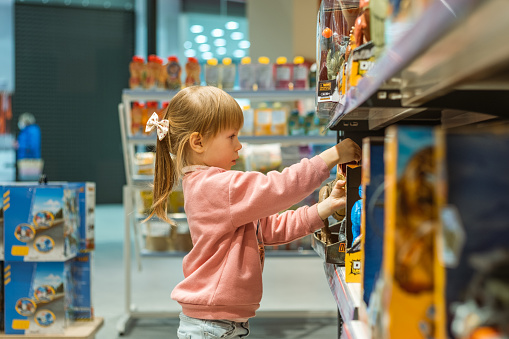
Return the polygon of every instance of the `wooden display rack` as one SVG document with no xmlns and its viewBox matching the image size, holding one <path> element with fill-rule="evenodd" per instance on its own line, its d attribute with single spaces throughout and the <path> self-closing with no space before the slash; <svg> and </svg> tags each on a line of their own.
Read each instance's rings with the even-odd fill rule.
<svg viewBox="0 0 509 339">
<path fill-rule="evenodd" d="M 12 335 L 0 334 L 0 339 L 21 338 L 37 339 L 60 338 L 85 339 L 94 339 L 97 332 L 103 326 L 104 322 L 104 318 L 100 317 L 95 317 L 93 321 L 82 321 L 73 323 L 70 327 L 67 328 L 63 334 L 36 334 L 16 335 Z"/>
</svg>

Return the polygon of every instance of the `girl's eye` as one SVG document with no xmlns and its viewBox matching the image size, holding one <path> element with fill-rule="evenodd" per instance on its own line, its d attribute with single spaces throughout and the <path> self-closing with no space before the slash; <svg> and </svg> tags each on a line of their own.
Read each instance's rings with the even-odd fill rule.
<svg viewBox="0 0 509 339">
<path fill-rule="evenodd" d="M 231 138 L 233 140 L 236 135 L 234 134 L 230 136 L 230 140 Z"/>
</svg>

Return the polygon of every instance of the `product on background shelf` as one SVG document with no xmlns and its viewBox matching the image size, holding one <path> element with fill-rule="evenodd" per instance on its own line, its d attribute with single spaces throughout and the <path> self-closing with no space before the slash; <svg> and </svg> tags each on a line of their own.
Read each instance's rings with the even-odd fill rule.
<svg viewBox="0 0 509 339">
<path fill-rule="evenodd" d="M 233 89 L 235 82 L 236 70 L 231 58 L 225 58 L 222 60 L 221 73 L 221 77 L 222 89 L 226 91 L 231 90 Z"/>
<path fill-rule="evenodd" d="M 216 58 L 212 58 L 208 60 L 207 61 L 205 65 L 205 81 L 208 86 L 213 86 L 218 87 L 219 84 L 221 80 L 220 79 L 220 69 L 218 65 L 218 61 Z"/>
<path fill-rule="evenodd" d="M 304 62 L 304 58 L 300 56 L 296 56 L 293 61 L 293 72 L 292 70 L 293 78 L 292 82 L 294 89 L 306 89 L 308 86 L 308 76 L 309 70 L 308 65 Z"/>
<path fill-rule="evenodd" d="M 362 176 L 361 180 L 363 188 L 363 203 L 361 220 L 362 246 L 364 253 L 362 260 L 362 296 L 365 303 L 369 306 L 371 294 L 374 289 L 375 283 L 379 277 L 382 263 L 384 234 L 384 146 L 383 137 L 369 137 L 363 139 L 362 150 Z M 379 309 L 374 312 L 380 312 Z"/>
<path fill-rule="evenodd" d="M 150 132 L 146 132 L 144 127 L 147 123 L 150 117 L 153 113 L 158 111 L 159 109 L 158 107 L 159 105 L 157 101 L 148 101 L 142 109 L 142 128 L 141 132 L 144 134 L 149 134 L 155 130 L 153 130 Z"/>
<path fill-rule="evenodd" d="M 144 83 L 144 89 L 155 89 L 156 87 L 157 80 L 159 73 L 160 66 L 156 60 L 157 56 L 155 55 L 149 55 L 148 60 L 146 66 L 146 75 Z"/>
<path fill-rule="evenodd" d="M 161 107 L 157 112 L 159 119 L 160 120 L 164 119 L 164 116 L 167 108 L 169 104 L 169 102 L 162 102 L 162 106 Z"/>
<path fill-rule="evenodd" d="M 509 151 L 509 128 L 505 126 L 477 126 L 451 130 L 438 130 L 437 173 L 439 183 L 437 195 L 440 217 L 440 224 L 438 234 L 441 264 L 437 276 L 437 287 L 435 297 L 437 324 L 437 339 L 452 339 L 479 338 L 483 334 L 490 334 L 494 338 L 507 338 L 509 334 L 509 241 L 509 202 L 508 198 L 509 186 L 509 159 L 506 155 Z"/>
<path fill-rule="evenodd" d="M 258 171 L 264 173 L 274 170 L 278 170 L 282 163 L 281 147 L 280 144 L 264 144 L 262 145 L 249 145 L 249 147 L 246 147 L 246 159 L 249 163 L 248 166 L 251 171 Z"/>
<path fill-rule="evenodd" d="M 288 119 L 288 134 L 293 136 L 298 135 L 305 135 L 304 117 L 303 119 L 303 117 L 299 115 L 299 111 L 297 110 L 292 110 Z"/>
<path fill-rule="evenodd" d="M 72 188 L 75 188 L 77 192 L 79 219 L 79 246 L 78 250 L 82 253 L 91 251 L 95 249 L 95 217 L 96 195 L 96 184 L 93 182 L 75 182 L 67 184 Z"/>
<path fill-rule="evenodd" d="M 272 117 L 272 109 L 267 107 L 266 103 L 260 103 L 257 109 L 254 110 L 254 135 L 258 136 L 271 135 Z"/>
<path fill-rule="evenodd" d="M 273 88 L 273 65 L 270 64 L 270 59 L 267 57 L 260 57 L 256 66 L 256 73 L 255 71 L 257 90 L 267 90 Z"/>
<path fill-rule="evenodd" d="M 135 155 L 135 163 L 134 163 L 136 167 L 135 173 L 139 175 L 154 175 L 155 157 L 155 153 L 153 152 L 137 152 Z"/>
<path fill-rule="evenodd" d="M 351 88 L 357 86 L 358 82 L 372 67 L 374 63 L 375 53 L 375 49 L 372 41 L 365 44 L 354 49 L 352 53 L 351 61 L 349 61 L 350 69 L 350 76 L 349 87 Z"/>
<path fill-rule="evenodd" d="M 330 114 L 335 108 L 340 100 L 338 84 L 338 75 L 345 60 L 345 54 L 347 45 L 349 38 L 349 30 L 352 26 L 359 11 L 359 0 L 346 0 L 342 1 L 334 0 L 324 0 L 321 4 L 318 17 L 317 32 L 317 112 L 318 116 L 325 118 L 329 118 Z"/>
<path fill-rule="evenodd" d="M 143 57 L 137 56 L 133 56 L 132 60 L 129 65 L 130 76 L 129 83 L 129 88 L 134 89 L 140 88 L 143 86 L 145 74 L 145 61 Z"/>
<path fill-rule="evenodd" d="M 244 123 L 241 130 L 241 135 L 250 136 L 254 134 L 254 113 L 253 109 L 249 106 L 245 106 L 241 109 L 243 110 L 244 119 Z"/>
<path fill-rule="evenodd" d="M 168 62 L 166 65 L 167 80 L 166 78 L 167 88 L 170 90 L 180 90 L 182 86 L 181 77 L 182 68 L 181 67 L 178 58 L 175 56 L 168 56 Z"/>
<path fill-rule="evenodd" d="M 284 106 L 279 102 L 274 102 L 272 112 L 271 135 L 288 135 L 288 128 L 287 124 L 288 116 L 288 107 Z"/>
<path fill-rule="evenodd" d="M 143 112 L 142 112 L 145 107 L 144 103 L 137 102 L 133 102 L 131 112 L 131 131 L 132 135 L 136 135 L 141 134 L 144 129 L 145 124 L 144 126 L 142 123 L 143 117 L 142 119 Z"/>
<path fill-rule="evenodd" d="M 72 291 L 72 305 L 69 312 L 69 317 L 71 321 L 88 321 L 93 320 L 94 315 L 92 301 L 91 279 L 92 263 L 92 253 L 79 253 L 74 259 L 70 260 L 71 280 L 70 290 Z"/>
<path fill-rule="evenodd" d="M 195 85 L 200 85 L 200 73 L 201 69 L 197 59 L 193 57 L 189 57 L 185 66 L 186 74 L 185 86 L 187 87 Z"/>
<path fill-rule="evenodd" d="M 313 63 L 310 67 L 308 76 L 309 88 L 314 88 L 316 87 L 317 71 L 317 64 L 315 63 Z"/>
<path fill-rule="evenodd" d="M 292 65 L 288 64 L 286 57 L 278 57 L 274 66 L 275 70 L 274 75 L 275 73 L 275 89 L 288 90 L 292 79 Z"/>
<path fill-rule="evenodd" d="M 238 67 L 239 75 L 239 85 L 241 90 L 253 90 L 253 87 L 256 83 L 256 77 L 255 66 L 251 62 L 251 57 L 243 57 Z"/>
<path fill-rule="evenodd" d="M 319 126 L 315 124 L 315 114 L 312 110 L 305 116 L 304 120 L 304 124 L 305 134 L 308 135 L 319 135 L 320 131 Z"/>
<path fill-rule="evenodd" d="M 436 202 L 435 149 L 436 142 L 432 127 L 392 126 L 386 130 L 385 147 L 385 223 L 383 265 L 382 313 L 382 328 L 375 331 L 385 337 L 396 338 L 435 338 L 435 310 L 434 299 L 435 279 L 437 268 L 437 253 L 435 243 L 438 218 Z"/>
<path fill-rule="evenodd" d="M 158 90 L 162 90 L 166 89 L 167 74 L 166 67 L 162 58 L 156 56 L 155 58 L 154 56 L 154 61 L 155 65 L 154 68 L 156 83 L 156 87 Z"/>
</svg>

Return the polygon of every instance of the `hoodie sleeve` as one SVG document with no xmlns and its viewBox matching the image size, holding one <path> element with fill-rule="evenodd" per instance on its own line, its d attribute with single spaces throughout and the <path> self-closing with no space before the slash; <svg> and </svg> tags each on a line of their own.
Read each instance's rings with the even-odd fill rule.
<svg viewBox="0 0 509 339">
<path fill-rule="evenodd" d="M 236 172 L 231 176 L 229 186 L 229 197 L 230 215 L 233 226 L 236 227 L 277 213 L 288 208 L 294 204 L 302 200 L 320 186 L 322 182 L 328 178 L 330 173 L 326 164 L 318 155 L 310 159 L 304 159 L 299 163 L 286 168 L 281 172 L 273 171 L 265 175 L 261 173 L 253 172 Z"/>
<path fill-rule="evenodd" d="M 310 234 L 324 226 L 324 224 L 318 214 L 317 208 L 317 204 L 310 206 L 303 206 L 294 211 L 290 210 L 280 214 L 276 214 L 260 220 L 260 224 L 262 229 L 263 244 L 271 246 L 285 244 Z"/>
</svg>

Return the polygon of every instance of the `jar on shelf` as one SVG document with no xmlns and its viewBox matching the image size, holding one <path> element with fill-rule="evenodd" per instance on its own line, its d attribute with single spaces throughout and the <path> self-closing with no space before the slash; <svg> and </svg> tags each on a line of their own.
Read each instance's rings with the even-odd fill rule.
<svg viewBox="0 0 509 339">
<path fill-rule="evenodd" d="M 268 90 L 273 88 L 273 67 L 270 63 L 270 59 L 267 57 L 260 57 L 256 66 L 256 84 L 258 90 Z"/>
<path fill-rule="evenodd" d="M 186 87 L 192 86 L 195 85 L 200 85 L 200 76 L 201 68 L 197 58 L 191 57 L 189 57 L 186 64 L 185 68 L 186 72 L 186 78 L 185 83 Z"/>
<path fill-rule="evenodd" d="M 218 86 L 220 82 L 220 70 L 218 64 L 218 60 L 214 58 L 208 59 L 205 65 L 205 83 L 209 86 L 213 86 L 218 87 Z"/>
<path fill-rule="evenodd" d="M 132 60 L 129 65 L 130 76 L 129 83 L 129 87 L 132 89 L 136 89 L 142 87 L 142 82 L 144 74 L 145 64 L 145 59 L 139 56 L 133 56 Z"/>
<path fill-rule="evenodd" d="M 228 90 L 232 90 L 234 88 L 236 72 L 235 64 L 232 63 L 232 59 L 230 58 L 224 58 L 222 61 L 222 70 L 221 75 L 222 89 L 228 91 Z"/>
<path fill-rule="evenodd" d="M 251 57 L 243 57 L 238 67 L 239 71 L 239 85 L 241 90 L 253 90 L 253 87 L 256 83 L 255 69 L 253 64 L 251 62 Z"/>
<path fill-rule="evenodd" d="M 287 57 L 278 57 L 274 66 L 275 70 L 275 88 L 282 90 L 288 90 L 289 88 L 292 76 L 292 66 L 287 63 Z"/>
<path fill-rule="evenodd" d="M 181 78 L 181 72 L 182 70 L 177 56 L 168 56 L 168 62 L 166 66 L 167 79 L 166 80 L 167 88 L 171 90 L 180 90 L 182 85 Z"/>
<path fill-rule="evenodd" d="M 141 134 L 142 128 L 143 130 L 142 119 L 142 112 L 144 108 L 144 103 L 139 102 L 135 101 L 137 102 L 133 102 L 131 112 L 131 133 L 132 135 L 136 135 Z"/>
<path fill-rule="evenodd" d="M 309 70 L 307 65 L 305 64 L 304 59 L 304 58 L 300 56 L 296 56 L 293 61 L 293 79 L 292 81 L 293 85 L 293 89 L 306 89 L 308 86 L 308 74 Z"/>
</svg>

